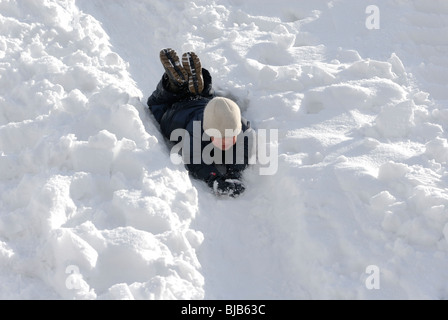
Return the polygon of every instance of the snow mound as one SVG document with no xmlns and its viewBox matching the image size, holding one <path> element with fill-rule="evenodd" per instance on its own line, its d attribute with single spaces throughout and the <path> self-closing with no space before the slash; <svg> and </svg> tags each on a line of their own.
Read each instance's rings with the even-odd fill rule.
<svg viewBox="0 0 448 320">
<path fill-rule="evenodd" d="M 203 276 L 198 272 L 199 264 L 194 252 L 203 236 L 188 226 L 197 213 L 197 194 L 186 173 L 168 164 L 166 155 L 154 134 L 158 132 L 146 123 L 148 117 L 140 100 L 140 93 L 127 70 L 127 64 L 111 47 L 107 34 L 93 17 L 81 12 L 72 1 L 62 3 L 54 1 L 26 1 L 22 5 L 12 2 L 2 2 L 1 29 L 1 63 L 0 156 L 1 199 L 0 204 L 1 282 L 17 282 L 22 291 L 1 290 L 2 298 L 110 298 L 197 299 L 203 297 Z"/>
</svg>

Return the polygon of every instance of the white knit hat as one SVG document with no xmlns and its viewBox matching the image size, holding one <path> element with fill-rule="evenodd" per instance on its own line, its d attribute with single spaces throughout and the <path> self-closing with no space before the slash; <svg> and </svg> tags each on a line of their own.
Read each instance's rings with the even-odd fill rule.
<svg viewBox="0 0 448 320">
<path fill-rule="evenodd" d="M 241 114 L 240 108 L 238 106 L 235 102 L 229 99 L 221 97 L 218 97 L 211 100 L 207 105 L 204 111 L 203 127 L 205 131 L 212 129 L 218 130 L 221 134 L 221 138 L 227 137 L 232 137 L 238 135 L 242 131 Z M 230 136 L 229 136 L 231 130 L 234 133 Z"/>
</svg>

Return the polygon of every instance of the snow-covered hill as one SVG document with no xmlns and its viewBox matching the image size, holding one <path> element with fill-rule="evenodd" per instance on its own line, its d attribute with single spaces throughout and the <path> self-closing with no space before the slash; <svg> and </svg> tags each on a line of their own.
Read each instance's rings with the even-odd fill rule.
<svg viewBox="0 0 448 320">
<path fill-rule="evenodd" d="M 448 4 L 445 0 L 312 1 L 260 0 L 164 1 L 142 0 L 1 0 L 0 13 L 0 299 L 448 299 L 448 175 L 447 94 L 448 75 Z M 245 172 L 247 192 L 238 199 L 217 199 L 202 182 L 191 180 L 183 166 L 171 163 L 170 152 L 144 104 L 164 72 L 157 56 L 163 47 L 196 52 L 212 75 L 218 92 L 235 99 L 256 130 L 278 130 L 278 139 L 267 140 L 266 146 L 275 156 L 279 168 L 274 175 L 260 175 L 261 162 Z"/>
</svg>

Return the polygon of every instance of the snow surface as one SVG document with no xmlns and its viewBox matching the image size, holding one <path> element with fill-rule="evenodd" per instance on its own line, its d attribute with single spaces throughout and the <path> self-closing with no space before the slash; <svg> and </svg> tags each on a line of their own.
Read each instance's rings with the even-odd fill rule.
<svg viewBox="0 0 448 320">
<path fill-rule="evenodd" d="M 448 37 L 448 2 L 444 0 L 311 1 L 299 0 L 162 0 L 0 0 L 0 299 L 448 299 L 448 133 Z M 278 148 L 278 172 L 274 175 L 259 175 L 260 163 L 253 166 L 244 173 L 248 191 L 239 199 L 219 199 L 201 182 L 191 180 L 183 166 L 170 162 L 170 152 L 145 104 L 163 73 L 157 54 L 166 47 L 198 53 L 220 93 L 234 98 L 256 129 L 278 129 L 278 142 L 267 140 L 268 147 Z M 366 9 L 373 4 L 379 9 L 379 29 L 370 29 L 366 23 L 374 14 Z M 368 287 L 372 279 L 379 288 Z"/>
</svg>

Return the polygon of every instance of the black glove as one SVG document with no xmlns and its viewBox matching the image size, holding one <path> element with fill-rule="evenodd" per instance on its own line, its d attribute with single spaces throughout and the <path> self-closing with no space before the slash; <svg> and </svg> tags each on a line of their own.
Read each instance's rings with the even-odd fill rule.
<svg viewBox="0 0 448 320">
<path fill-rule="evenodd" d="M 234 179 L 227 179 L 227 178 L 223 176 L 219 176 L 214 179 L 210 180 L 208 183 L 209 187 L 211 187 L 217 195 L 227 195 L 233 197 L 237 197 L 242 194 L 245 190 L 245 187 L 240 180 Z"/>
</svg>

